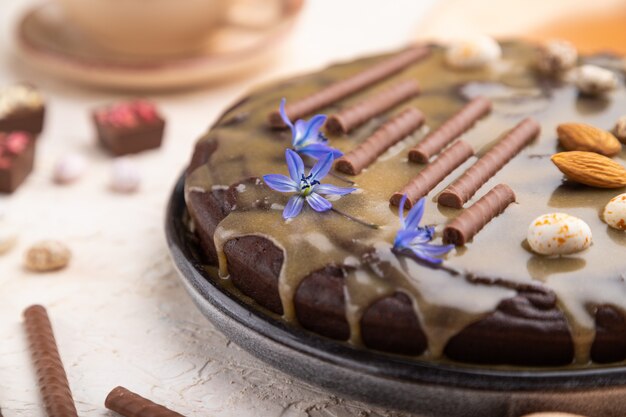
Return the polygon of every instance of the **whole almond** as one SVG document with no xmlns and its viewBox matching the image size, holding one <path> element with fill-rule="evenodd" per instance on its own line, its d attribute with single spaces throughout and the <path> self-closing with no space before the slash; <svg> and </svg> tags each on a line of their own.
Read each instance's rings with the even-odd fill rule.
<svg viewBox="0 0 626 417">
<path fill-rule="evenodd" d="M 557 132 L 559 140 L 562 147 L 569 151 L 584 151 L 595 152 L 607 156 L 616 156 L 621 150 L 621 145 L 618 139 L 614 135 L 607 131 L 587 124 L 577 123 L 567 123 L 557 126 Z"/>
<path fill-rule="evenodd" d="M 611 159 L 593 152 L 572 151 L 558 153 L 552 156 L 551 160 L 557 167 L 562 172 L 571 180 L 583 184 L 594 187 L 603 188 L 618 188 L 626 186 L 626 169 L 621 165 Z"/>
</svg>

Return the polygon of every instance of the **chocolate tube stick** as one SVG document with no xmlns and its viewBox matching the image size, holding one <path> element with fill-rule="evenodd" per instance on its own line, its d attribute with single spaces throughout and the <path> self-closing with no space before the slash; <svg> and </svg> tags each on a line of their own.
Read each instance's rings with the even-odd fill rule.
<svg viewBox="0 0 626 417">
<path fill-rule="evenodd" d="M 157 404 L 130 391 L 123 387 L 118 386 L 110 392 L 105 401 L 105 407 L 126 417 L 184 417 L 184 416 L 161 405 Z"/>
<path fill-rule="evenodd" d="M 290 120 L 294 121 L 314 112 L 382 80 L 389 76 L 398 72 L 429 55 L 431 49 L 426 46 L 414 46 L 390 57 L 348 78 L 336 82 L 303 99 L 288 103 L 285 110 Z M 279 112 L 275 111 L 269 115 L 269 122 L 272 127 L 281 128 L 285 126 Z"/>
<path fill-rule="evenodd" d="M 472 147 L 465 141 L 459 140 L 435 159 L 432 163 L 427 166 L 414 177 L 399 191 L 393 194 L 390 199 L 390 203 L 397 206 L 399 205 L 403 195 L 407 193 L 406 207 L 409 208 L 421 198 L 425 196 L 438 184 L 447 176 L 470 157 L 474 154 Z"/>
<path fill-rule="evenodd" d="M 444 243 L 451 243 L 458 246 L 464 245 L 470 240 L 488 223 L 494 218 L 503 212 L 511 203 L 515 202 L 516 197 L 513 191 L 508 185 L 502 184 L 498 184 L 484 196 L 471 206 L 465 210 L 445 227 L 443 233 L 443 239 Z"/>
<path fill-rule="evenodd" d="M 335 134 L 346 133 L 361 125 L 376 116 L 388 110 L 402 102 L 419 94 L 420 90 L 419 84 L 414 80 L 406 80 L 395 84 L 389 88 L 374 95 L 368 96 L 362 101 L 350 107 L 344 109 L 338 113 L 329 117 L 326 123 L 326 127 L 328 131 Z"/>
<path fill-rule="evenodd" d="M 352 175 L 357 175 L 365 168 L 375 161 L 379 156 L 392 146 L 420 127 L 424 121 L 424 115 L 417 109 L 411 107 L 402 111 L 402 112 L 385 123 L 363 142 L 354 149 L 336 160 L 335 167 L 338 171 Z"/>
<path fill-rule="evenodd" d="M 491 111 L 491 101 L 483 97 L 476 97 L 468 103 L 459 111 L 446 121 L 438 128 L 429 134 L 419 143 L 409 151 L 409 160 L 413 162 L 423 163 L 427 163 L 432 156 L 437 154 L 451 142 L 469 129 L 480 119 L 486 115 Z"/>
<path fill-rule="evenodd" d="M 45 308 L 39 305 L 35 305 L 26 309 L 23 314 L 25 328 L 33 361 L 36 371 L 39 385 L 48 417 L 77 417 L 77 413 L 67 378 L 57 347 L 50 321 Z"/>
<path fill-rule="evenodd" d="M 441 193 L 438 198 L 438 203 L 444 206 L 456 208 L 461 208 L 476 192 L 479 188 L 493 176 L 507 163 L 516 155 L 530 142 L 537 137 L 540 131 L 540 126 L 533 118 L 526 118 L 517 125 L 501 140 L 486 153 L 472 166 L 461 176 Z"/>
</svg>

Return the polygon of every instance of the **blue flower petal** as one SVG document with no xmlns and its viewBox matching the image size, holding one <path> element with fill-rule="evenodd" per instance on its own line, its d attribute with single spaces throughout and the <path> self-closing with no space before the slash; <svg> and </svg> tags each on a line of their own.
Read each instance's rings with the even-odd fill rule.
<svg viewBox="0 0 626 417">
<path fill-rule="evenodd" d="M 326 115 L 319 114 L 312 117 L 306 124 L 306 130 L 303 136 L 303 143 L 305 144 L 310 141 L 313 143 L 320 141 L 320 138 L 323 142 L 324 137 L 320 135 L 319 131 L 325 122 L 327 117 Z"/>
<path fill-rule="evenodd" d="M 399 216 L 401 224 L 402 229 L 406 229 L 404 214 L 404 209 L 406 201 L 408 197 L 407 194 L 403 194 L 399 205 Z"/>
<path fill-rule="evenodd" d="M 332 204 L 327 200 L 316 193 L 312 193 L 305 197 L 307 202 L 315 211 L 322 212 L 332 209 Z"/>
<path fill-rule="evenodd" d="M 281 192 L 296 192 L 299 190 L 298 183 L 295 182 L 290 178 L 284 175 L 278 174 L 270 174 L 268 175 L 264 175 L 263 179 L 266 185 L 275 190 Z"/>
<path fill-rule="evenodd" d="M 425 243 L 429 242 L 431 240 L 430 236 L 424 234 L 424 230 L 402 230 L 397 233 L 394 243 L 394 247 L 398 249 L 407 248 L 412 244 Z"/>
<path fill-rule="evenodd" d="M 416 204 L 409 212 L 405 221 L 405 229 L 412 229 L 417 228 L 423 216 L 425 204 L 425 198 L 421 198 Z"/>
<path fill-rule="evenodd" d="M 332 153 L 334 159 L 341 157 L 343 154 L 342 152 L 327 145 L 322 143 L 315 143 L 301 147 L 296 149 L 300 154 L 307 155 L 315 159 L 321 159 L 329 153 Z"/>
<path fill-rule="evenodd" d="M 294 129 L 292 129 L 293 134 L 292 141 L 292 146 L 297 147 L 305 146 L 307 126 L 307 122 L 299 118 L 295 123 Z"/>
<path fill-rule="evenodd" d="M 344 187 L 340 187 L 330 184 L 321 184 L 315 186 L 314 191 L 317 193 L 324 195 L 345 195 L 353 192 L 357 189 L 355 188 Z"/>
<path fill-rule="evenodd" d="M 439 256 L 444 255 L 451 251 L 454 247 L 454 245 L 439 245 L 422 244 L 416 245 L 414 249 L 432 256 Z"/>
<path fill-rule="evenodd" d="M 292 129 L 292 133 L 293 133 L 294 127 L 292 123 L 287 115 L 285 110 L 286 100 L 284 97 L 281 101 L 279 111 L 282 119 L 284 123 Z"/>
<path fill-rule="evenodd" d="M 310 172 L 312 181 L 319 181 L 325 177 L 331 169 L 334 159 L 333 155 L 330 153 L 323 158 L 320 158 L 317 162 L 313 167 Z"/>
<path fill-rule="evenodd" d="M 301 195 L 293 195 L 289 200 L 283 211 L 283 218 L 287 219 L 295 217 L 300 213 L 303 207 L 304 199 Z"/>
<path fill-rule="evenodd" d="M 437 265 L 442 263 L 443 261 L 442 259 L 431 256 L 427 253 L 420 250 L 412 249 L 414 248 L 409 248 L 416 257 L 424 261 Z"/>
<path fill-rule="evenodd" d="M 290 149 L 286 149 L 285 155 L 288 167 L 289 173 L 291 178 L 295 183 L 299 185 L 301 178 L 304 173 L 304 164 L 301 157 L 297 153 Z"/>
</svg>

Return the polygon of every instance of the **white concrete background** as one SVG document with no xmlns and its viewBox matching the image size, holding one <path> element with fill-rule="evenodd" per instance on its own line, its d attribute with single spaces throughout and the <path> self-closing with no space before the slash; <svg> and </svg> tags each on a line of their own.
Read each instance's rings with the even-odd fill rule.
<svg viewBox="0 0 626 417">
<path fill-rule="evenodd" d="M 162 227 L 165 205 L 172 185 L 189 158 L 194 141 L 217 116 L 222 109 L 256 83 L 321 67 L 333 61 L 400 46 L 415 36 L 420 19 L 434 0 L 341 0 L 309 0 L 285 54 L 276 65 L 244 80 L 184 93 L 152 96 L 169 120 L 164 147 L 135 157 L 145 179 L 138 195 L 120 196 L 107 191 L 111 158 L 95 146 L 87 111 L 93 106 L 125 97 L 85 89 L 47 78 L 21 65 L 14 57 L 12 31 L 20 14 L 32 3 L 24 0 L 1 0 L 0 5 L 0 86 L 25 79 L 39 85 L 48 99 L 46 128 L 38 143 L 37 169 L 24 186 L 11 197 L 0 197 L 0 211 L 6 213 L 0 227 L 16 227 L 21 237 L 18 246 L 0 259 L 0 403 L 5 417 L 27 417 L 44 415 L 21 324 L 21 311 L 30 304 L 43 303 L 49 310 L 80 416 L 113 416 L 102 407 L 105 396 L 115 385 L 122 385 L 189 416 L 386 416 L 394 413 L 340 398 L 273 370 L 230 343 L 199 314 L 176 279 L 166 248 Z M 70 268 L 57 273 L 38 275 L 22 270 L 22 256 L 27 246 L 40 238 L 59 239 L 70 246 L 74 254 Z M 61 188 L 50 183 L 51 169 L 57 157 L 71 151 L 84 153 L 92 163 L 81 183 Z"/>
</svg>

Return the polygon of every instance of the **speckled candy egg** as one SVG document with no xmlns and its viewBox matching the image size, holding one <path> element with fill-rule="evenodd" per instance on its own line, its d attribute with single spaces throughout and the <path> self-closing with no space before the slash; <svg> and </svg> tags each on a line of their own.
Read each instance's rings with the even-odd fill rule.
<svg viewBox="0 0 626 417">
<path fill-rule="evenodd" d="M 590 227 L 582 220 L 576 217 L 563 213 L 551 213 L 540 216 L 531 222 L 528 230 L 527 239 L 531 249 L 536 253 L 543 255 L 565 255 L 579 252 L 589 247 L 592 241 L 592 235 Z"/>
<path fill-rule="evenodd" d="M 604 210 L 603 214 L 603 218 L 606 223 L 611 227 L 620 230 L 626 231 L 626 192 L 613 198 L 608 202 Z"/>
</svg>

